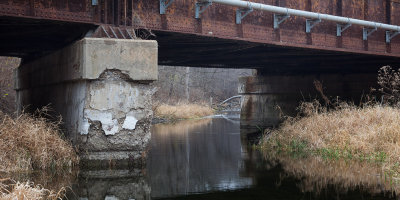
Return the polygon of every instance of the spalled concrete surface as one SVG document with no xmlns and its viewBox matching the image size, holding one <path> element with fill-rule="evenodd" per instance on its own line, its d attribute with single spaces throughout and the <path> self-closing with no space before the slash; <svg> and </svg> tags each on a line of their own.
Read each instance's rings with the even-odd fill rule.
<svg viewBox="0 0 400 200">
<path fill-rule="evenodd" d="M 15 71 L 16 78 L 17 102 L 19 110 L 27 106 L 31 110 L 48 105 L 58 114 L 63 117 L 64 127 L 67 136 L 80 150 L 82 159 L 93 160 L 138 160 L 142 163 L 150 137 L 150 127 L 152 115 L 152 103 L 151 98 L 155 90 L 151 82 L 157 79 L 157 43 L 152 41 L 87 38 L 58 51 L 28 63 L 24 63 Z"/>
<path fill-rule="evenodd" d="M 150 125 L 152 116 L 151 103 L 151 97 L 155 91 L 151 85 L 129 82 L 122 79 L 118 80 L 108 78 L 106 79 L 101 79 L 93 81 L 89 85 L 86 99 L 87 103 L 84 109 L 82 130 L 80 132 L 80 140 L 85 151 L 141 151 L 141 147 L 146 145 L 150 138 Z"/>
<path fill-rule="evenodd" d="M 244 77 L 239 78 L 239 94 L 245 95 L 242 102 L 241 119 L 241 128 L 255 131 L 259 131 L 259 128 L 264 128 L 277 126 L 282 120 L 284 116 L 296 116 L 297 112 L 296 109 L 302 101 L 310 101 L 316 99 L 322 99 L 320 93 L 315 89 L 314 80 L 322 82 L 324 95 L 331 99 L 339 98 L 341 100 L 350 101 L 356 103 L 360 102 L 361 98 L 370 93 L 371 88 L 377 84 L 376 74 L 320 74 L 298 75 L 263 75 Z"/>
</svg>

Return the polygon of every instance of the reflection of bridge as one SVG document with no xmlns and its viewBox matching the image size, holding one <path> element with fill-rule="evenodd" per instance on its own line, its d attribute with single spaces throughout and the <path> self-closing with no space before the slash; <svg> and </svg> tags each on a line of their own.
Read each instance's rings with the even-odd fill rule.
<svg viewBox="0 0 400 200">
<path fill-rule="evenodd" d="M 275 125 L 280 122 L 277 107 L 285 114 L 293 114 L 299 100 L 314 98 L 317 94 L 312 83 L 316 78 L 326 86 L 326 94 L 358 101 L 361 93 L 367 93 L 371 85 L 376 82 L 375 73 L 381 65 L 396 65 L 400 60 L 400 39 L 398 26 L 400 22 L 400 2 L 392 0 L 364 0 L 356 1 L 334 0 L 256 0 L 252 3 L 233 0 L 204 1 L 186 0 L 66 0 L 54 1 L 32 0 L 0 0 L 0 55 L 22 56 L 25 60 L 17 73 L 16 89 L 19 106 L 28 105 L 34 108 L 51 103 L 63 117 L 71 139 L 81 147 L 83 152 L 92 152 L 86 158 L 138 158 L 149 138 L 148 128 L 151 115 L 149 99 L 153 91 L 148 83 L 157 79 L 157 64 L 181 66 L 251 68 L 257 69 L 255 76 L 240 78 L 239 94 L 244 95 L 241 126 L 249 128 Z M 158 41 L 133 40 L 138 37 Z"/>
</svg>

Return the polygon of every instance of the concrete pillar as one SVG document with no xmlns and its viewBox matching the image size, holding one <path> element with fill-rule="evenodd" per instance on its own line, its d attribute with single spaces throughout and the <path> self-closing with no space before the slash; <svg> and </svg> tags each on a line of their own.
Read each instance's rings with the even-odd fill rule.
<svg viewBox="0 0 400 200">
<path fill-rule="evenodd" d="M 53 53 L 29 62 L 23 62 L 16 72 L 17 105 L 20 111 L 24 106 L 31 110 L 48 105 L 58 114 L 62 116 L 65 135 L 78 147 L 83 160 L 134 160 L 137 164 L 144 153 L 150 137 L 150 126 L 152 115 L 152 105 L 151 98 L 155 90 L 151 83 L 158 79 L 158 50 L 156 41 L 86 38 Z"/>
<path fill-rule="evenodd" d="M 282 120 L 282 116 L 296 116 L 297 112 L 296 109 L 301 101 L 309 101 L 315 99 L 321 99 L 321 95 L 316 89 L 314 85 L 314 80 L 318 80 L 322 83 L 324 90 L 324 94 L 331 99 L 338 97 L 342 100 L 353 101 L 351 102 L 359 103 L 362 97 L 370 93 L 370 89 L 377 84 L 376 74 L 329 74 L 295 75 L 278 75 L 274 74 L 270 75 L 259 75 L 239 78 L 239 94 L 245 95 L 242 101 L 241 120 L 241 128 L 248 133 L 254 132 L 264 128 L 277 126 Z"/>
</svg>

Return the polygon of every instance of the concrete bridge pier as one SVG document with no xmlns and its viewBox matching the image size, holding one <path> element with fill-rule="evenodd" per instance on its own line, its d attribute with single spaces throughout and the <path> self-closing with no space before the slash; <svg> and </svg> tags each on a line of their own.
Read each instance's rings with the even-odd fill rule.
<svg viewBox="0 0 400 200">
<path fill-rule="evenodd" d="M 258 71 L 257 75 L 246 77 L 240 77 L 239 82 L 239 94 L 243 95 L 241 115 L 241 128 L 244 134 L 253 133 L 265 128 L 276 127 L 282 122 L 282 116 L 296 116 L 298 106 L 301 101 L 309 101 L 315 99 L 322 99 L 321 93 L 317 91 L 314 84 L 314 80 L 321 82 L 323 86 L 323 93 L 332 100 L 338 97 L 342 100 L 351 101 L 355 103 L 359 103 L 362 97 L 370 93 L 371 87 L 376 87 L 377 78 L 377 74 L 370 73 L 350 74 L 327 73 L 301 74 L 269 74 Z"/>
<path fill-rule="evenodd" d="M 53 53 L 31 61 L 22 63 L 15 73 L 16 77 L 17 105 L 19 110 L 26 108 L 31 111 L 47 105 L 63 118 L 63 129 L 66 136 L 79 149 L 82 160 L 99 161 L 122 160 L 139 165 L 146 154 L 146 147 L 150 139 L 150 126 L 152 115 L 152 103 L 151 98 L 155 90 L 151 83 L 158 78 L 158 54 L 157 43 L 153 41 L 92 38 L 86 38 Z"/>
</svg>

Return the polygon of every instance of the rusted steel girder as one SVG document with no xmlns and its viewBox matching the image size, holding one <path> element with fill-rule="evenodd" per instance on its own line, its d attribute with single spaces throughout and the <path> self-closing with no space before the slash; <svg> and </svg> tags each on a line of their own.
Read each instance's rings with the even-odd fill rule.
<svg viewBox="0 0 400 200">
<path fill-rule="evenodd" d="M 392 39 L 391 44 L 386 43 L 384 30 L 379 30 L 369 36 L 367 41 L 363 41 L 363 27 L 359 27 L 354 25 L 350 27 L 345 31 L 341 33 L 341 37 L 337 37 L 337 24 L 332 22 L 323 22 L 314 27 L 312 33 L 306 33 L 305 30 L 306 19 L 301 17 L 290 17 L 285 22 L 280 24 L 279 29 L 274 29 L 273 18 L 273 13 L 254 11 L 241 20 L 241 24 L 236 24 L 236 12 L 237 8 L 223 5 L 214 4 L 206 9 L 201 15 L 201 19 L 194 19 L 195 13 L 195 0 L 186 1 L 184 0 L 175 0 L 168 8 L 165 15 L 159 15 L 159 1 L 134 0 L 134 18 L 135 26 L 156 30 L 175 32 L 191 33 L 228 39 L 240 40 L 284 46 L 336 51 L 400 57 L 400 37 L 396 37 Z M 400 1 L 390 0 L 359 0 L 355 1 L 339 0 L 252 0 L 254 2 L 302 10 L 322 13 L 390 24 L 400 25 Z"/>
<path fill-rule="evenodd" d="M 164 15 L 160 15 L 160 0 L 98 0 L 96 5 L 92 5 L 92 0 L 59 0 L 55 1 L 41 0 L 0 0 L 0 16 L 12 16 L 56 20 L 71 22 L 82 22 L 100 25 L 104 24 L 177 33 L 192 34 L 204 36 L 262 43 L 284 47 L 292 47 L 376 55 L 400 57 L 400 37 L 394 37 L 390 44 L 385 43 L 385 30 L 379 30 L 369 36 L 367 42 L 362 39 L 362 27 L 352 26 L 342 33 L 342 37 L 337 37 L 336 24 L 332 22 L 323 22 L 314 27 L 312 33 L 306 33 L 304 29 L 307 19 L 300 17 L 291 17 L 279 25 L 279 29 L 274 29 L 273 18 L 273 13 L 255 11 L 248 14 L 245 18 L 241 20 L 241 24 L 236 24 L 236 8 L 222 5 L 212 5 L 201 14 L 201 19 L 195 19 L 195 6 L 196 0 L 174 0 L 166 10 Z M 394 0 L 308 0 L 251 0 L 254 2 L 334 15 L 398 25 L 400 24 L 400 0 Z"/>
<path fill-rule="evenodd" d="M 48 0 L 0 0 L 0 16 L 24 17 L 29 18 L 45 19 L 65 21 L 76 22 L 86 22 L 91 23 L 95 22 L 96 9 L 92 9 L 91 0 L 58 0 L 54 1 Z"/>
</svg>

